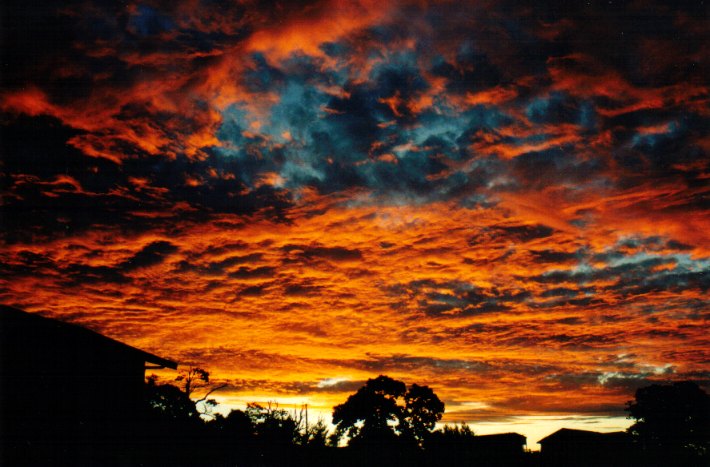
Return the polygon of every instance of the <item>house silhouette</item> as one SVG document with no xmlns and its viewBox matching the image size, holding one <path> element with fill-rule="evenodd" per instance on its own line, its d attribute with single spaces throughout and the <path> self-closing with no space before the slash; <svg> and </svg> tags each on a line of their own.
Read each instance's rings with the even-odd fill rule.
<svg viewBox="0 0 710 467">
<path fill-rule="evenodd" d="M 526 440 L 526 436 L 516 433 L 501 433 L 497 434 L 481 435 L 473 437 L 474 450 L 475 454 L 474 458 L 480 463 L 487 465 L 515 465 L 521 461 L 525 453 Z"/>
<path fill-rule="evenodd" d="M 592 431 L 562 428 L 537 442 L 541 445 L 541 455 L 545 465 L 554 466 L 629 466 L 632 449 L 631 441 L 628 434 L 624 432 L 616 432 L 604 433 Z"/>
<path fill-rule="evenodd" d="M 146 362 L 154 368 L 178 368 L 176 363 L 114 340 L 82 327 L 47 318 L 7 306 L 0 306 L 0 460 L 3 465 L 62 465 L 93 464 L 117 460 L 109 457 L 129 446 L 135 441 L 137 421 L 143 411 Z"/>
</svg>

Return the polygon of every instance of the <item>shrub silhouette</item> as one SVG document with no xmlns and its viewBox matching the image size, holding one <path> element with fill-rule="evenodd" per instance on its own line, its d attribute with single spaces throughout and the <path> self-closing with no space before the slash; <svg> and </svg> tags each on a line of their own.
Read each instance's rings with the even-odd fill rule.
<svg viewBox="0 0 710 467">
<path fill-rule="evenodd" d="M 153 375 L 147 379 L 145 390 L 146 404 L 147 411 L 150 417 L 156 419 L 164 421 L 194 421 L 199 419 L 199 413 L 196 407 L 195 402 L 190 399 L 189 395 L 177 387 L 169 384 L 157 384 L 157 380 Z"/>
<path fill-rule="evenodd" d="M 629 416 L 637 421 L 628 430 L 643 453 L 667 465 L 692 465 L 696 463 L 706 465 L 710 458 L 710 396 L 692 382 L 687 381 L 674 383 L 671 385 L 653 385 L 636 390 L 635 400 L 627 403 Z"/>
</svg>

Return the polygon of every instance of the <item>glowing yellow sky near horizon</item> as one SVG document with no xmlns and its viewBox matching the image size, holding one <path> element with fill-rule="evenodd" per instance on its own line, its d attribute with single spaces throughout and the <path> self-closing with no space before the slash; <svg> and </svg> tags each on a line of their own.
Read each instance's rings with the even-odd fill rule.
<svg viewBox="0 0 710 467">
<path fill-rule="evenodd" d="M 505 417 L 495 419 L 472 422 L 467 422 L 465 416 L 457 418 L 457 412 L 447 412 L 443 420 L 437 424 L 437 430 L 447 424 L 452 425 L 468 424 L 476 435 L 484 435 L 513 432 L 526 436 L 526 449 L 533 451 L 540 451 L 539 440 L 562 428 L 604 432 L 625 431 L 634 421 L 625 417 L 571 415 L 528 415 Z M 242 396 L 237 398 L 221 397 L 217 394 L 213 394 L 219 405 L 212 412 L 226 415 L 232 410 L 245 410 L 248 403 L 257 403 L 265 407 L 270 403 L 274 406 L 285 410 L 296 417 L 300 416 L 303 409 L 308 411 L 309 426 L 323 419 L 332 430 L 332 410 L 328 407 L 314 406 L 312 398 L 291 397 L 263 400 Z"/>
</svg>

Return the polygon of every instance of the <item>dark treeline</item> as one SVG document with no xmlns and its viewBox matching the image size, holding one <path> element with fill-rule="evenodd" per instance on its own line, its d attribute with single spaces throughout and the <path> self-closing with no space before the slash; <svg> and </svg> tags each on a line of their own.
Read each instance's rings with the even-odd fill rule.
<svg viewBox="0 0 710 467">
<path fill-rule="evenodd" d="M 149 377 L 146 387 L 146 406 L 132 438 L 132 447 L 116 444 L 111 458 L 126 465 L 305 466 L 457 466 L 597 466 L 710 466 L 710 398 L 696 384 L 687 382 L 652 386 L 638 390 L 634 401 L 628 403 L 627 411 L 637 423 L 610 444 L 605 437 L 563 439 L 562 454 L 558 445 L 557 452 L 528 452 L 515 438 L 525 440 L 519 435 L 476 436 L 467 425 L 450 425 L 434 429 L 444 412 L 444 405 L 430 388 L 413 384 L 408 387 L 402 382 L 383 376 L 371 380 L 333 410 L 333 431 L 321 420 L 308 420 L 307 409 L 286 410 L 273 403 L 264 405 L 248 404 L 245 410 L 233 410 L 226 416 L 213 412 L 215 402 L 210 398 L 209 374 L 197 368 L 178 377 L 178 386 L 160 383 Z M 565 430 L 565 435 L 584 433 L 577 430 Z M 198 398 L 196 388 L 200 387 L 205 396 Z"/>
<path fill-rule="evenodd" d="M 209 372 L 197 367 L 179 371 L 175 380 L 162 384 L 154 375 L 145 379 L 145 367 L 178 369 L 177 363 L 142 351 L 83 328 L 0 305 L 0 466 L 238 466 L 242 467 L 359 466 L 568 466 L 710 466 L 710 396 L 694 383 L 655 384 L 638 390 L 625 409 L 635 422 L 626 432 L 604 433 L 582 430 L 561 429 L 540 440 L 541 453 L 526 451 L 526 437 L 515 433 L 478 436 L 466 425 L 437 427 L 446 407 L 431 388 L 382 376 L 370 380 L 332 410 L 332 430 L 324 421 L 309 419 L 307 408 L 289 411 L 275 404 L 248 404 L 245 410 L 233 410 L 222 416 L 212 395 L 224 387 L 211 382 Z"/>
<path fill-rule="evenodd" d="M 133 439 L 135 444 L 128 450 L 115 445 L 115 458 L 124 463 L 144 465 L 286 466 L 369 466 L 534 465 L 535 457 L 523 451 L 522 444 L 512 451 L 478 445 L 473 431 L 466 425 L 450 425 L 434 429 L 444 412 L 444 405 L 430 387 L 413 384 L 408 387 L 402 382 L 383 375 L 370 380 L 354 394 L 333 410 L 333 430 L 322 420 L 309 420 L 306 406 L 288 411 L 275 403 L 263 404 L 249 403 L 245 410 L 231 410 L 226 416 L 215 411 L 216 402 L 209 397 L 215 388 L 209 385 L 209 372 L 196 368 L 184 372 L 177 379 L 176 384 L 161 384 L 153 377 L 148 378 L 146 386 L 146 404 Z"/>
<path fill-rule="evenodd" d="M 411 466 L 415 467 L 460 466 L 710 466 L 710 397 L 694 383 L 686 382 L 651 386 L 637 390 L 635 400 L 627 403 L 627 411 L 636 422 L 626 433 L 606 434 L 576 430 L 561 430 L 546 438 L 541 453 L 525 450 L 525 437 L 514 433 L 478 437 L 466 424 L 436 427 L 446 408 L 430 387 L 400 382 L 384 375 L 368 380 L 359 390 L 333 409 L 333 430 L 322 420 L 309 420 L 307 408 L 287 410 L 275 404 L 248 404 L 245 410 L 231 410 L 226 416 L 215 410 L 217 403 L 210 396 L 222 387 L 211 384 L 208 371 L 191 367 L 169 383 L 163 385 L 153 376 L 146 380 L 142 407 L 119 423 L 90 424 L 84 427 L 64 425 L 49 415 L 45 421 L 54 427 L 34 426 L 24 445 L 11 456 L 5 453 L 5 465 L 208 466 L 296 467 L 304 466 Z"/>
</svg>

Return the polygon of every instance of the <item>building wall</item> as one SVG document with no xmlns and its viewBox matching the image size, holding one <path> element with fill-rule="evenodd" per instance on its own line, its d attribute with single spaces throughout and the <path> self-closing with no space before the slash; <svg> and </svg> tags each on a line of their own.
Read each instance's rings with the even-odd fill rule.
<svg viewBox="0 0 710 467">
<path fill-rule="evenodd" d="M 632 459 L 632 453 L 630 445 L 622 440 L 606 437 L 600 434 L 591 435 L 571 435 L 550 439 L 541 443 L 541 453 L 546 465 L 557 466 L 568 466 L 573 465 L 582 467 L 589 466 L 623 466 L 636 465 L 630 463 Z"/>
<path fill-rule="evenodd" d="M 120 351 L 120 347 L 102 343 L 100 336 L 68 332 L 65 326 L 54 326 L 50 320 L 16 320 L 5 318 L 0 320 L 0 356 L 1 360 L 0 383 L 0 413 L 2 440 L 2 457 L 10 464 L 41 464 L 45 461 L 55 464 L 70 464 L 82 459 L 96 459 L 108 447 L 127 443 L 132 435 L 130 428 L 131 421 L 140 416 L 144 386 L 144 361 L 137 355 Z"/>
</svg>

